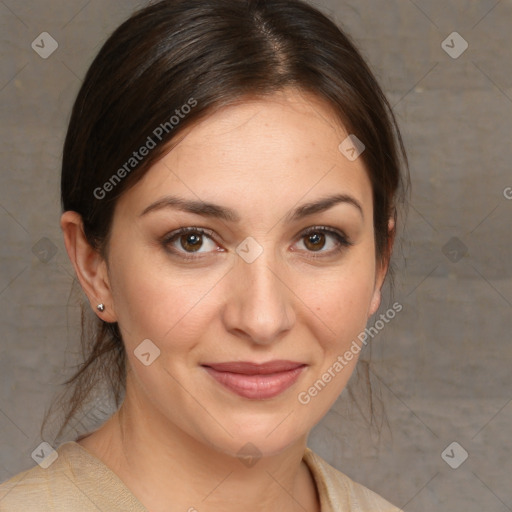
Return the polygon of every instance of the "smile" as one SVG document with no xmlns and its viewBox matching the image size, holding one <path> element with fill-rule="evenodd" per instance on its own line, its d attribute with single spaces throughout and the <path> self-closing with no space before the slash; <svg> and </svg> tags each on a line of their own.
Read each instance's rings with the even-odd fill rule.
<svg viewBox="0 0 512 512">
<path fill-rule="evenodd" d="M 294 384 L 307 365 L 302 363 L 296 363 L 289 361 L 273 361 L 262 365 L 248 362 L 236 362 L 202 365 L 209 374 L 219 383 L 236 394 L 245 398 L 257 400 L 269 399 L 279 395 Z"/>
</svg>

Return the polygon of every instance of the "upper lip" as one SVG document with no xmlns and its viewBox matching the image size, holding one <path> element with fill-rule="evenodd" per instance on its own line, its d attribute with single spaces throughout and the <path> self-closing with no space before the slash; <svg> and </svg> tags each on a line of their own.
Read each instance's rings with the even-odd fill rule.
<svg viewBox="0 0 512 512">
<path fill-rule="evenodd" d="M 204 364 L 201 366 L 209 367 L 217 371 L 229 372 L 234 373 L 250 375 L 267 374 L 277 373 L 292 370 L 305 365 L 305 363 L 283 360 L 275 360 L 264 363 L 258 363 L 242 361 L 237 361 L 218 363 L 212 363 Z"/>
</svg>

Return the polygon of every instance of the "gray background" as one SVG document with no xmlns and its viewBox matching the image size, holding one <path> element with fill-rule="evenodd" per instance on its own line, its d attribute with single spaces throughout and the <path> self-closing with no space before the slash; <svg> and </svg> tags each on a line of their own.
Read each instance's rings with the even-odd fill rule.
<svg viewBox="0 0 512 512">
<path fill-rule="evenodd" d="M 311 434 L 309 446 L 333 465 L 407 511 L 494 512 L 512 511 L 511 461 L 512 379 L 510 374 L 512 310 L 511 239 L 512 197 L 512 141 L 512 2 L 491 0 L 423 1 L 400 0 L 350 1 L 323 0 L 314 3 L 346 28 L 368 60 L 396 111 L 410 158 L 413 191 L 404 239 L 396 262 L 398 269 L 394 299 L 405 307 L 373 340 L 372 377 L 389 422 L 378 437 L 344 395 Z M 0 0 L 1 65 L 0 72 L 1 145 L 0 204 L 0 316 L 2 339 L 0 351 L 0 482 L 35 464 L 30 455 L 41 442 L 39 429 L 43 414 L 65 376 L 79 359 L 77 296 L 70 294 L 73 276 L 59 229 L 59 177 L 62 146 L 72 104 L 86 69 L 106 38 L 142 2 L 113 0 Z M 43 31 L 49 32 L 60 46 L 47 60 L 40 57 L 30 45 Z M 470 454 L 459 468 L 453 470 L 440 455 L 455 440 Z M 470 45 L 459 58 L 451 58 L 440 45 L 455 30 Z M 462 452 L 457 446 L 448 459 L 457 462 Z M 94 414 L 81 424 L 87 429 L 99 416 Z"/>
</svg>

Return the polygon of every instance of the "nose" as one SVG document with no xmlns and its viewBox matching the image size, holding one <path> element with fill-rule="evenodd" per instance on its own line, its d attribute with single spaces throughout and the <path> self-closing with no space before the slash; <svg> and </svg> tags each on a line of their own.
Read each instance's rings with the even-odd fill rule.
<svg viewBox="0 0 512 512">
<path fill-rule="evenodd" d="M 293 307 L 293 299 L 294 295 L 286 281 L 282 267 L 278 267 L 267 255 L 265 250 L 254 262 L 248 263 L 239 257 L 230 273 L 229 292 L 225 305 L 223 319 L 227 330 L 238 337 L 243 337 L 255 344 L 262 345 L 267 345 L 275 342 L 291 329 L 295 320 L 295 315 Z"/>
</svg>

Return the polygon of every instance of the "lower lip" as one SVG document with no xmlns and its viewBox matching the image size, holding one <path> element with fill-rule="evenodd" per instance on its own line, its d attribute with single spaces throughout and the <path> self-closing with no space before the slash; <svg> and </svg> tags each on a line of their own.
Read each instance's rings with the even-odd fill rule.
<svg viewBox="0 0 512 512">
<path fill-rule="evenodd" d="M 306 366 L 301 366 L 291 370 L 269 374 L 250 375 L 219 371 L 215 370 L 210 367 L 204 367 L 215 380 L 236 394 L 245 398 L 259 400 L 272 398 L 282 393 L 287 389 L 294 384 Z"/>
</svg>

